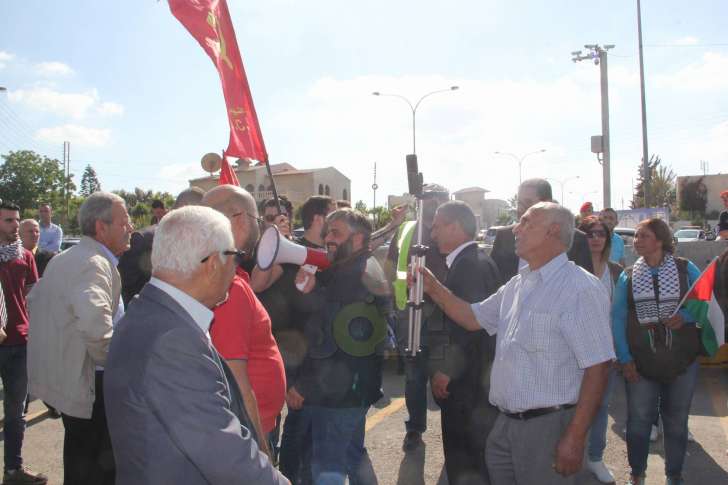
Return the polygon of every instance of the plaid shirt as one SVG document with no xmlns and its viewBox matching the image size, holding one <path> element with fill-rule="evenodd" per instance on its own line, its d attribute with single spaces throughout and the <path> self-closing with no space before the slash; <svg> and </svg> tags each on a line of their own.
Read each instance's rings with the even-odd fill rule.
<svg viewBox="0 0 728 485">
<path fill-rule="evenodd" d="M 483 328 L 491 334 L 497 333 L 497 348 L 491 376 L 490 402 L 505 412 L 518 412 L 560 405 L 577 403 L 584 369 L 600 363 L 614 359 L 614 354 L 609 317 L 609 299 L 605 289 L 599 280 L 567 259 L 565 252 L 534 272 L 526 267 L 485 301 L 472 305 L 473 312 Z"/>
<path fill-rule="evenodd" d="M 0 327 L 5 328 L 7 324 L 7 313 L 5 303 L 4 295 L 1 285 L 0 287 Z"/>
</svg>

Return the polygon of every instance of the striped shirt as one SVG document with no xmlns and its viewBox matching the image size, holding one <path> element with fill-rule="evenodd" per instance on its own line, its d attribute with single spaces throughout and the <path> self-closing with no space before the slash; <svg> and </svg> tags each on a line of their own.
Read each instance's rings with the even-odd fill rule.
<svg viewBox="0 0 728 485">
<path fill-rule="evenodd" d="M 7 324 L 7 313 L 5 303 L 4 295 L 1 285 L 0 287 L 0 328 L 5 328 Z"/>
<path fill-rule="evenodd" d="M 609 317 L 609 300 L 605 288 L 598 279 L 568 260 L 564 252 L 535 272 L 526 267 L 485 301 L 473 304 L 472 309 L 480 325 L 490 334 L 497 334 L 497 348 L 491 375 L 490 402 L 505 412 L 520 412 L 559 405 L 577 403 L 584 369 L 600 363 L 614 359 Z"/>
</svg>

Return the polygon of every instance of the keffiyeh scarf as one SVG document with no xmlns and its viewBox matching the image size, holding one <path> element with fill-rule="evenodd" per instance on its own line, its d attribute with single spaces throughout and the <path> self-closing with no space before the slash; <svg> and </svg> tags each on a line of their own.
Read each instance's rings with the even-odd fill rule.
<svg viewBox="0 0 728 485">
<path fill-rule="evenodd" d="M 678 270 L 674 258 L 670 255 L 666 255 L 658 270 L 658 274 L 653 276 L 651 269 L 641 256 L 633 266 L 632 281 L 632 290 L 637 319 L 640 325 L 648 325 L 653 327 L 663 320 L 670 318 L 677 309 L 680 301 L 680 280 Z M 670 330 L 665 327 L 666 346 L 671 347 L 672 334 Z M 649 332 L 651 344 L 654 351 L 654 327 Z M 657 292 L 654 290 L 657 283 Z"/>
<path fill-rule="evenodd" d="M 0 245 L 0 263 L 8 262 L 21 257 L 22 253 L 22 244 L 19 238 L 16 242 L 5 245 Z"/>
</svg>

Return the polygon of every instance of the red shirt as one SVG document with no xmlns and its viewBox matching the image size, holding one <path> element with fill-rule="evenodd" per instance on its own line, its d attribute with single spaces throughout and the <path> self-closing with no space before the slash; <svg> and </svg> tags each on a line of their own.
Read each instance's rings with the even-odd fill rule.
<svg viewBox="0 0 728 485">
<path fill-rule="evenodd" d="M 27 340 L 29 320 L 25 295 L 25 286 L 34 284 L 38 280 L 38 276 L 33 254 L 24 248 L 22 256 L 11 261 L 0 263 L 0 277 L 6 305 L 8 319 L 6 328 L 7 338 L 1 345 L 18 345 L 27 344 Z"/>
<path fill-rule="evenodd" d="M 275 421 L 284 404 L 286 385 L 284 366 L 282 358 L 271 331 L 271 321 L 267 312 L 254 293 L 249 284 L 249 275 L 239 267 L 228 292 L 228 301 L 214 309 L 215 316 L 210 331 L 212 342 L 220 354 L 227 360 L 247 360 L 247 368 L 249 380 L 257 400 L 263 431 L 268 434 L 275 426 Z"/>
</svg>

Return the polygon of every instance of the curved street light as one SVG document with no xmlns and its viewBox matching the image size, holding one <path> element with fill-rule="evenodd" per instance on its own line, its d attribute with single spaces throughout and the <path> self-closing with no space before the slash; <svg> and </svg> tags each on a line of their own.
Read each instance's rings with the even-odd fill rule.
<svg viewBox="0 0 728 485">
<path fill-rule="evenodd" d="M 564 188 L 566 183 L 570 181 L 580 179 L 580 176 L 576 175 L 578 176 L 569 177 L 564 179 L 546 178 L 546 180 L 548 180 L 559 183 L 561 187 L 561 199 L 560 201 L 561 205 L 565 206 L 564 195 Z"/>
<path fill-rule="evenodd" d="M 518 162 L 519 170 L 519 187 L 522 182 L 522 164 L 525 158 L 531 155 L 542 153 L 546 151 L 546 149 L 540 149 L 535 151 L 527 153 L 521 156 L 520 157 L 513 153 L 507 152 L 495 151 L 494 154 L 499 155 L 509 156 Z"/>
<path fill-rule="evenodd" d="M 421 96 L 417 102 L 413 104 L 409 99 L 402 95 L 389 93 L 384 93 L 376 91 L 371 94 L 375 96 L 382 96 L 395 97 L 404 100 L 410 108 L 412 112 L 412 127 L 413 149 L 412 153 L 416 155 L 416 113 L 419 106 L 424 99 L 432 95 L 439 93 L 458 90 L 460 86 L 452 86 L 448 88 L 436 90 Z"/>
</svg>

